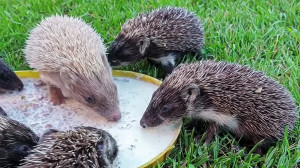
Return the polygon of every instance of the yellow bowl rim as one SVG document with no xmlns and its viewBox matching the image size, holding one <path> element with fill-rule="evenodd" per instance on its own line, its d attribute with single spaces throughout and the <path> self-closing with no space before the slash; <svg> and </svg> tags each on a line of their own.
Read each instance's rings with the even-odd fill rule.
<svg viewBox="0 0 300 168">
<path fill-rule="evenodd" d="M 139 80 L 159 86 L 162 82 L 161 81 L 150 76 L 135 72 L 131 71 L 116 70 L 112 70 L 112 72 L 113 76 L 118 77 L 127 77 Z M 155 157 L 149 161 L 138 167 L 141 168 L 145 168 L 151 166 L 153 167 L 154 166 L 158 164 L 159 160 L 165 160 L 165 159 L 170 151 L 174 148 L 178 138 L 179 138 L 179 134 L 182 126 L 182 122 L 181 121 L 180 126 L 176 133 L 176 136 L 167 147 L 164 151 L 160 153 Z M 23 78 L 39 78 L 40 74 L 39 72 L 30 70 L 25 70 L 21 71 L 15 71 L 18 77 Z"/>
</svg>

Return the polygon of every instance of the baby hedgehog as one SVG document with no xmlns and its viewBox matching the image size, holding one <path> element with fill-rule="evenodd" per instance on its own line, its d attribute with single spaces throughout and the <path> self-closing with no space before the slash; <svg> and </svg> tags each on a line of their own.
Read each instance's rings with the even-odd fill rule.
<svg viewBox="0 0 300 168">
<path fill-rule="evenodd" d="M 9 67 L 8 65 L 4 63 L 2 59 L 0 59 L 0 91 L 11 90 L 17 90 L 21 91 L 22 90 L 24 86 L 22 82 L 17 76 Z"/>
<path fill-rule="evenodd" d="M 101 38 L 90 25 L 86 24 L 82 19 L 65 16 L 60 16 L 56 15 L 45 19 L 31 31 L 29 38 L 26 42 L 25 55 L 27 61 L 31 67 L 37 69 L 41 74 L 41 78 L 49 87 L 50 98 L 53 103 L 58 105 L 64 102 L 64 96 L 73 98 L 95 110 L 110 121 L 118 121 L 121 117 L 117 89 L 112 77 L 112 72 L 106 57 L 106 49 Z"/>
<path fill-rule="evenodd" d="M 152 127 L 157 126 L 166 121 L 172 121 L 186 117 L 208 121 L 209 123 L 204 143 L 209 144 L 217 133 L 220 127 L 226 129 L 237 137 L 243 137 L 245 141 L 249 146 L 245 145 L 248 150 L 260 141 L 264 140 L 261 146 L 255 150 L 258 154 L 264 151 L 270 144 L 283 137 L 285 127 L 288 126 L 290 131 L 293 130 L 298 117 L 296 110 L 296 106 L 293 99 L 287 90 L 277 82 L 260 72 L 255 71 L 249 67 L 231 63 L 210 61 L 201 61 L 201 62 L 190 64 L 184 64 L 178 67 L 165 79 L 160 87 L 154 93 L 150 103 L 140 122 L 142 127 Z"/>
<path fill-rule="evenodd" d="M 91 127 L 78 127 L 74 129 L 76 130 L 71 130 L 64 132 L 53 130 L 48 131 L 42 138 L 40 142 L 28 157 L 24 159 L 25 162 L 20 166 L 21 168 L 52 167 L 62 168 L 66 167 L 87 168 L 111 168 L 114 160 L 117 156 L 118 152 L 117 144 L 114 138 L 107 132 L 103 130 L 98 129 Z"/>
<path fill-rule="evenodd" d="M 108 60 L 112 66 L 123 66 L 146 58 L 155 64 L 160 64 L 165 70 L 167 75 L 171 72 L 175 66 L 175 61 L 181 58 L 188 53 L 196 53 L 201 50 L 204 42 L 204 34 L 201 22 L 196 15 L 182 8 L 172 7 L 164 7 L 147 13 L 139 14 L 136 18 L 126 21 L 121 30 L 109 49 Z"/>
<path fill-rule="evenodd" d="M 26 156 L 28 155 L 31 150 L 38 142 L 38 136 L 29 128 L 21 123 L 18 122 L 14 120 L 8 118 L 2 115 L 0 115 L 0 166 L 1 168 L 5 168 L 14 167 L 20 164 L 21 160 Z"/>
</svg>

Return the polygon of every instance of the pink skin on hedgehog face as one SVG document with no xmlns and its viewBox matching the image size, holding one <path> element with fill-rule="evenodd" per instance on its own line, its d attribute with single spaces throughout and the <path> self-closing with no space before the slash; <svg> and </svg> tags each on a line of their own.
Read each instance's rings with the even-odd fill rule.
<svg viewBox="0 0 300 168">
<path fill-rule="evenodd" d="M 104 117 L 109 121 L 117 121 L 121 119 L 121 114 L 119 108 L 119 101 L 116 97 L 116 99 L 111 99 L 107 98 L 107 95 L 109 94 L 98 94 L 86 92 L 83 93 L 89 93 L 88 96 L 80 96 L 83 95 L 79 93 L 80 89 L 74 89 L 77 91 L 70 94 L 74 95 L 71 97 L 74 97 L 80 102 L 91 108 Z"/>
<path fill-rule="evenodd" d="M 121 118 L 121 114 L 119 108 L 118 108 L 114 110 L 103 111 L 102 108 L 96 108 L 95 111 L 98 111 L 100 115 L 106 118 L 107 118 L 108 121 L 113 121 L 111 122 L 119 121 Z"/>
<path fill-rule="evenodd" d="M 119 102 L 117 92 L 117 88 L 113 81 L 114 80 L 106 80 L 106 82 L 99 81 L 97 78 L 91 80 L 74 73 L 66 68 L 62 68 L 60 73 L 55 73 L 41 72 L 41 78 L 44 82 L 55 86 L 61 89 L 64 96 L 72 98 L 87 106 L 91 108 L 110 121 L 117 121 L 121 119 L 121 114 L 119 108 Z"/>
<path fill-rule="evenodd" d="M 96 76 L 92 77 L 92 79 L 75 73 L 65 68 L 62 68 L 60 74 L 60 75 L 65 87 L 70 94 L 74 98 L 80 102 L 88 106 L 96 111 L 101 115 L 105 117 L 110 121 L 116 121 L 120 120 L 121 116 L 119 108 L 119 102 L 117 92 L 117 88 L 112 79 L 109 75 L 106 76 L 104 74 L 101 80 Z M 107 78 L 105 81 L 105 77 Z"/>
</svg>

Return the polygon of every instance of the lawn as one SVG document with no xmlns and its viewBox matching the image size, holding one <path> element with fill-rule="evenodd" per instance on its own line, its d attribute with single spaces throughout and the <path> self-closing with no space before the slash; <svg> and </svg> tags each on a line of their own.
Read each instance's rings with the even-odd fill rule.
<svg viewBox="0 0 300 168">
<path fill-rule="evenodd" d="M 23 0 L 19 1 L 13 0 L 0 0 L 0 56 L 15 70 L 30 69 L 24 60 L 22 49 L 29 32 L 42 18 L 57 13 L 80 17 L 93 26 L 102 37 L 108 47 L 120 30 L 125 20 L 133 17 L 142 12 L 168 5 L 183 7 L 196 13 L 202 21 L 205 29 L 205 46 L 202 52 L 205 59 L 225 60 L 231 62 L 236 62 L 264 72 L 269 76 L 277 80 L 290 90 L 299 108 L 300 106 L 300 10 L 300 0 L 277 0 L 259 1 L 241 0 L 237 1 L 225 0 L 184 0 L 134 0 L 130 1 L 126 0 L 111 1 L 107 0 L 96 1 L 88 0 Z M 238 145 L 236 141 L 232 140 L 231 136 L 226 134 L 217 136 L 214 142 L 208 147 L 198 144 L 194 144 L 193 137 L 194 130 L 190 126 L 189 121 L 186 121 L 177 144 L 168 159 L 158 167 L 162 167 L 210 167 L 300 167 L 300 121 L 292 133 L 288 134 L 263 156 L 251 154 L 244 155 L 242 151 L 235 151 L 233 146 Z M 162 73 L 161 69 L 151 66 L 145 61 L 121 69 L 132 70 L 160 78 Z M 188 54 L 183 61 L 188 62 L 197 61 L 196 57 Z"/>
</svg>

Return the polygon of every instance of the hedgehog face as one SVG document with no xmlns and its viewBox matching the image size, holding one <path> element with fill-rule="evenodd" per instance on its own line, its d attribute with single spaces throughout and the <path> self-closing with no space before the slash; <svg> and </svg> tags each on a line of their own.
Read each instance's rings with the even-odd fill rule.
<svg viewBox="0 0 300 168">
<path fill-rule="evenodd" d="M 127 38 L 125 37 L 121 33 L 114 41 L 109 49 L 108 60 L 111 66 L 117 67 L 120 66 L 125 66 L 129 64 L 130 63 L 134 63 L 143 59 L 147 48 L 148 48 L 150 42 L 144 38 L 142 38 L 143 40 L 138 41 L 131 38 Z"/>
<path fill-rule="evenodd" d="M 75 73 L 71 71 L 66 68 L 62 68 L 60 74 L 61 78 L 68 93 L 71 97 L 93 109 L 101 115 L 108 119 L 110 121 L 117 121 L 121 118 L 121 114 L 119 108 L 119 103 L 117 91 L 117 88 L 113 80 L 105 80 L 98 77 L 94 75 L 90 78 Z"/>
<path fill-rule="evenodd" d="M 180 91 L 180 89 L 176 88 L 166 87 L 163 83 L 158 90 L 154 92 L 151 100 L 140 122 L 140 125 L 145 128 L 146 127 L 154 127 L 160 125 L 165 122 L 171 122 L 175 120 L 178 120 L 187 115 L 187 110 L 186 105 L 187 101 L 186 98 L 183 98 L 182 94 L 190 95 L 193 93 L 189 93 L 186 88 L 186 90 Z"/>
<path fill-rule="evenodd" d="M 101 137 L 98 142 L 97 142 L 95 147 L 97 152 L 97 157 L 99 164 L 99 165 L 103 166 L 107 165 L 106 166 L 113 164 L 113 162 L 117 156 L 118 152 L 118 149 L 116 141 L 111 135 L 111 134 L 101 129 L 96 128 L 92 127 L 84 126 L 80 126 L 82 127 L 75 127 L 75 129 L 88 130 L 92 132 L 95 136 L 100 137 Z"/>
<path fill-rule="evenodd" d="M 102 129 L 101 133 L 104 140 L 99 142 L 98 143 L 96 147 L 97 147 L 97 150 L 98 156 L 103 156 L 98 158 L 99 163 L 104 165 L 105 164 L 113 164 L 113 162 L 117 156 L 118 152 L 118 149 L 117 144 L 114 138 L 107 132 L 103 130 Z"/>
<path fill-rule="evenodd" d="M 37 143 L 39 138 L 27 127 L 16 121 L 3 117 L 1 117 L 0 121 L 2 124 L 2 126 L 0 126 L 0 167 L 4 167 L 9 166 L 18 165 L 24 157 L 26 157 Z"/>
<path fill-rule="evenodd" d="M 145 128 L 146 127 L 154 127 L 160 125 L 165 122 L 171 122 L 188 116 L 191 117 L 195 115 L 198 111 L 204 108 L 204 103 L 208 101 L 206 96 L 200 94 L 200 90 L 198 86 L 192 83 L 187 85 L 180 88 L 176 88 L 166 87 L 163 83 L 158 90 L 154 92 L 151 101 L 144 114 L 140 122 L 140 125 Z"/>
<path fill-rule="evenodd" d="M 22 82 L 10 68 L 0 59 L 0 89 L 3 90 L 19 90 L 19 91 L 23 89 L 23 84 Z"/>
<path fill-rule="evenodd" d="M 4 149 L 0 148 L 0 153 L 1 151 L 0 158 L 0 167 L 4 167 L 10 165 L 18 165 L 21 161 L 21 160 L 27 156 L 36 144 L 30 144 L 30 142 L 18 142 L 18 143 L 13 145 L 9 145 Z"/>
</svg>

